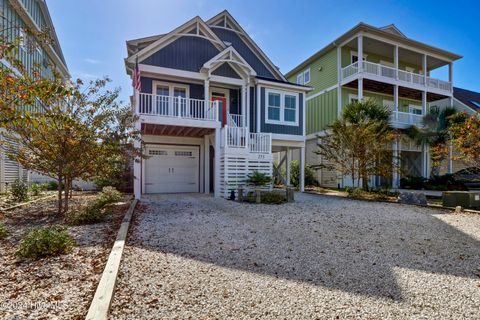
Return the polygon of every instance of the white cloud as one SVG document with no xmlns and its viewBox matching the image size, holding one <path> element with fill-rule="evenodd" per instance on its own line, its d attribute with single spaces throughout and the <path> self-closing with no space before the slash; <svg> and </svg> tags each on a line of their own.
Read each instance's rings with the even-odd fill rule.
<svg viewBox="0 0 480 320">
<path fill-rule="evenodd" d="M 91 58 L 85 58 L 84 61 L 91 64 L 97 64 L 102 63 L 100 62 L 102 61 Z"/>
</svg>

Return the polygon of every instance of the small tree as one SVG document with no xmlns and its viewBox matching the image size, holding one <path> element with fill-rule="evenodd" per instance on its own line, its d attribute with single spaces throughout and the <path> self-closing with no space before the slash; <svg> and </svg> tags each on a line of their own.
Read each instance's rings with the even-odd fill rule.
<svg viewBox="0 0 480 320">
<path fill-rule="evenodd" d="M 387 108 L 378 105 L 370 98 L 363 101 L 350 103 L 345 107 L 341 118 L 336 120 L 329 126 L 325 135 L 319 137 L 319 150 L 315 151 L 327 162 L 317 166 L 337 171 L 344 175 L 350 175 L 353 184 L 359 186 L 361 180 L 363 189 L 368 189 L 368 177 L 374 175 L 391 176 L 393 169 L 392 153 L 388 147 L 395 138 L 395 133 L 389 124 L 391 112 Z"/>
<path fill-rule="evenodd" d="M 469 116 L 465 113 L 458 113 L 450 118 L 452 122 L 451 131 L 454 145 L 459 152 L 461 156 L 456 158 L 463 161 L 468 166 L 480 169 L 480 120 L 477 114 Z"/>
<path fill-rule="evenodd" d="M 441 163 L 448 157 L 448 145 L 451 138 L 450 128 L 452 124 L 451 117 L 456 113 L 456 109 L 448 107 L 441 110 L 437 108 L 431 108 L 429 112 L 423 117 L 422 121 L 423 127 L 412 126 L 406 129 L 407 135 L 419 145 L 426 144 L 429 146 L 429 152 L 432 163 L 430 177 L 439 176 Z"/>
<path fill-rule="evenodd" d="M 247 182 L 254 185 L 254 186 L 259 187 L 264 186 L 268 184 L 272 181 L 272 178 L 266 174 L 258 171 L 254 171 L 253 173 L 248 175 L 248 177 Z"/>
</svg>

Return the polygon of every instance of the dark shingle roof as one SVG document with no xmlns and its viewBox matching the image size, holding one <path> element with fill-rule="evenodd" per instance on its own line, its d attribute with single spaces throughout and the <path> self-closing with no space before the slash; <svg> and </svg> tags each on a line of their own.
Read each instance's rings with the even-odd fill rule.
<svg viewBox="0 0 480 320">
<path fill-rule="evenodd" d="M 453 88 L 453 93 L 455 98 L 474 110 L 475 110 L 480 113 L 480 93 L 460 88 L 456 87 Z"/>
</svg>

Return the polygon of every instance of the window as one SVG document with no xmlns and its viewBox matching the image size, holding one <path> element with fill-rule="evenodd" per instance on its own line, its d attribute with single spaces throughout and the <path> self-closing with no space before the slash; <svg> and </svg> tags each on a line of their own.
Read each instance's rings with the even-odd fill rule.
<svg viewBox="0 0 480 320">
<path fill-rule="evenodd" d="M 301 85 L 306 84 L 310 82 L 310 68 L 297 75 L 297 78 L 296 83 Z"/>
<path fill-rule="evenodd" d="M 409 113 L 417 115 L 422 115 L 422 107 L 411 105 L 409 107 Z"/>
<path fill-rule="evenodd" d="M 353 94 L 349 94 L 348 99 L 349 103 L 358 102 L 359 100 L 358 101 L 358 96 Z"/>
<path fill-rule="evenodd" d="M 149 154 L 150 156 L 159 155 L 167 155 L 167 151 L 161 150 L 149 150 Z"/>
<path fill-rule="evenodd" d="M 190 151 L 175 151 L 175 156 L 184 157 L 192 157 L 193 155 L 194 154 Z"/>
<path fill-rule="evenodd" d="M 304 77 L 302 72 L 301 74 L 297 75 L 297 78 L 296 83 L 299 84 L 303 85 L 304 84 L 303 80 L 304 82 Z"/>
<path fill-rule="evenodd" d="M 296 97 L 291 95 L 285 95 L 285 99 L 284 116 L 284 121 L 292 122 L 296 122 Z"/>
<path fill-rule="evenodd" d="M 280 124 L 285 125 L 298 125 L 299 113 L 298 98 L 298 94 L 274 90 L 267 90 L 267 98 L 266 123 Z"/>
<path fill-rule="evenodd" d="M 178 116 L 178 98 L 177 97 L 188 98 L 189 94 L 189 87 L 185 85 L 164 82 L 154 81 L 152 83 L 152 93 L 155 95 L 152 100 L 154 102 L 152 108 L 151 112 L 155 114 L 165 115 L 172 116 Z M 182 115 L 186 115 L 185 114 L 187 110 L 186 105 L 187 101 L 185 99 L 181 99 L 180 107 Z M 146 109 L 151 108 L 147 102 Z M 173 100 L 172 96 L 173 97 L 177 98 L 177 99 Z"/>
<path fill-rule="evenodd" d="M 351 62 L 352 64 L 358 61 L 358 53 L 355 51 L 351 51 Z M 363 61 L 366 61 L 368 55 L 364 53 L 363 56 Z"/>
<path fill-rule="evenodd" d="M 308 69 L 304 71 L 304 84 L 306 84 L 310 82 L 310 69 Z"/>
<path fill-rule="evenodd" d="M 280 102 L 280 94 L 276 93 L 269 93 L 268 96 L 268 119 L 271 120 L 280 121 L 280 111 L 281 107 Z"/>
</svg>

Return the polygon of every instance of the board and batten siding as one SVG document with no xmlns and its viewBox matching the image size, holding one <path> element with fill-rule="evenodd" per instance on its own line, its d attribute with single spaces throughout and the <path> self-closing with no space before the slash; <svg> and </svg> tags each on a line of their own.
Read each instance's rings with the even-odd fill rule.
<svg viewBox="0 0 480 320">
<path fill-rule="evenodd" d="M 261 132 L 267 132 L 275 134 L 299 135 L 303 135 L 303 104 L 304 94 L 299 92 L 299 99 L 298 104 L 299 112 L 298 114 L 299 118 L 299 122 L 298 126 L 275 124 L 266 123 L 265 120 L 266 96 L 265 91 L 266 93 L 265 87 L 261 87 L 261 108 L 260 112 L 261 120 Z"/>
<path fill-rule="evenodd" d="M 294 74 L 295 75 L 290 76 L 288 80 L 293 83 L 296 83 L 297 75 L 301 73 L 310 68 L 310 82 L 306 84 L 314 89 L 307 94 L 307 98 L 337 84 L 338 82 L 337 55 L 336 49 L 333 49 L 320 57 L 316 60 Z"/>
<path fill-rule="evenodd" d="M 140 62 L 144 64 L 168 68 L 195 72 L 199 72 L 203 64 L 219 53 L 219 51 L 209 40 L 197 37 L 191 37 L 185 36 L 179 38 L 171 43 L 152 54 Z"/>
<path fill-rule="evenodd" d="M 235 31 L 228 30 L 219 28 L 212 28 L 213 32 L 222 40 L 230 43 L 233 47 L 247 62 L 256 72 L 258 76 L 274 79 L 276 78 L 273 75 L 265 65 L 250 48 Z"/>
<path fill-rule="evenodd" d="M 306 133 L 307 135 L 319 132 L 326 129 L 326 127 L 332 123 L 337 117 L 337 111 L 338 107 L 337 100 L 337 88 L 317 96 L 306 100 Z"/>
</svg>

